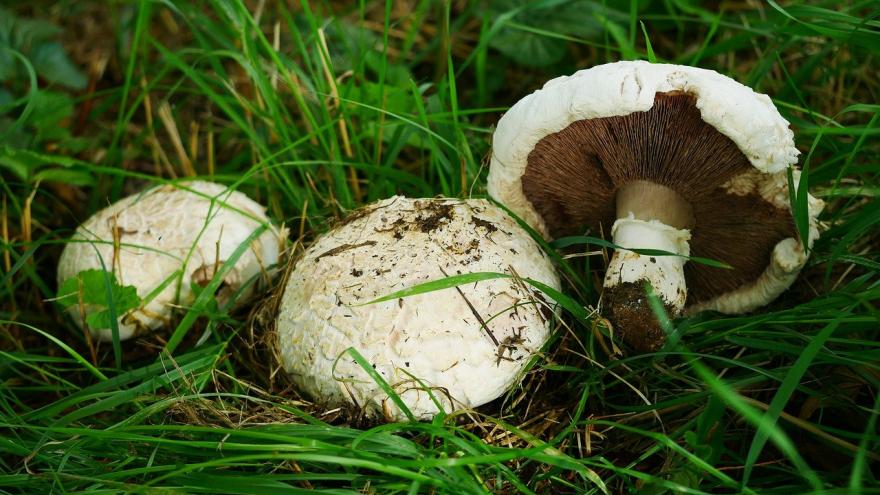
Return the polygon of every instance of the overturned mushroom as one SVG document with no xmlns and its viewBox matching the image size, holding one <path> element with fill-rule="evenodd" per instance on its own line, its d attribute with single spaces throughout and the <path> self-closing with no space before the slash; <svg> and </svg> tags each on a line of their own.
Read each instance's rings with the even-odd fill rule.
<svg viewBox="0 0 880 495">
<path fill-rule="evenodd" d="M 552 311 L 543 295 L 521 279 L 532 279 L 557 289 L 559 283 L 552 265 L 534 240 L 501 210 L 484 200 L 389 198 L 354 212 L 345 222 L 318 239 L 303 255 L 289 276 L 276 323 L 283 366 L 299 388 L 327 406 L 355 406 L 368 414 L 398 420 L 406 416 L 346 350 L 353 346 L 370 364 L 376 372 L 393 388 L 416 418 L 429 418 L 439 411 L 431 396 L 447 411 L 465 407 L 476 407 L 497 397 L 514 384 L 522 370 L 548 337 Z M 418 284 L 456 275 L 479 272 L 499 272 L 515 276 L 481 281 L 371 304 L 366 303 Z"/>
<path fill-rule="evenodd" d="M 750 311 L 771 301 L 791 284 L 808 259 L 796 231 L 788 199 L 787 168 L 798 161 L 792 133 L 768 97 L 715 72 L 690 67 L 639 62 L 620 62 L 596 67 L 550 81 L 543 88 L 522 99 L 503 116 L 494 135 L 489 192 L 549 238 L 589 231 L 610 235 L 623 248 L 659 249 L 679 256 L 644 256 L 623 249 L 615 252 L 605 276 L 605 311 L 623 337 L 640 350 L 657 350 L 666 338 L 648 305 L 644 286 L 648 281 L 672 317 L 679 315 L 686 304 L 690 311 L 712 309 L 730 313 Z M 824 204 L 809 196 L 809 246 L 818 236 L 816 218 Z M 686 261 L 686 255 L 725 261 L 732 270 Z"/>
<path fill-rule="evenodd" d="M 144 331 L 156 329 L 169 322 L 174 306 L 191 304 L 195 296 L 193 287 L 205 287 L 224 263 L 255 230 L 266 224 L 266 230 L 253 240 L 226 275 L 216 295 L 218 302 L 225 303 L 233 294 L 243 300 L 252 292 L 253 279 L 269 275 L 269 269 L 276 264 L 285 241 L 285 233 L 268 223 L 264 208 L 243 194 L 216 183 L 197 181 L 156 187 L 145 192 L 127 197 L 98 212 L 81 225 L 66 246 L 59 261 L 57 276 L 59 285 L 87 270 L 105 270 L 113 273 L 118 283 L 135 287 L 143 305 L 119 317 L 119 339 L 124 340 Z M 82 327 L 84 314 L 92 309 L 76 304 L 65 304 L 76 323 Z M 93 335 L 102 340 L 112 340 L 111 328 L 89 328 Z M 67 299 L 76 295 L 62 294 Z"/>
</svg>

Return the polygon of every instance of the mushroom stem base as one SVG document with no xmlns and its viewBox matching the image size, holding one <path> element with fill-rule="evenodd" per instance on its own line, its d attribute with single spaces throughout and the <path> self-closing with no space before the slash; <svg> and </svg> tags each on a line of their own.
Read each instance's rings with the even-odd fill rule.
<svg viewBox="0 0 880 495">
<path fill-rule="evenodd" d="M 659 250 L 681 256 L 639 254 L 623 249 L 616 250 L 609 265 L 604 281 L 607 315 L 624 339 L 642 351 L 656 350 L 664 343 L 665 335 L 652 311 L 644 289 L 645 283 L 649 283 L 669 314 L 674 317 L 680 315 L 688 294 L 684 274 L 685 256 L 689 255 L 689 230 L 677 229 L 655 220 L 649 221 L 640 220 L 630 217 L 616 220 L 612 229 L 613 241 L 621 248 Z"/>
</svg>

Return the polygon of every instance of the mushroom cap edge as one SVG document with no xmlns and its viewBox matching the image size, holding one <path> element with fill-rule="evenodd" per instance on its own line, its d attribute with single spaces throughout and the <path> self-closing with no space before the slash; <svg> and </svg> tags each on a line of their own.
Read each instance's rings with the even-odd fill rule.
<svg viewBox="0 0 880 495">
<path fill-rule="evenodd" d="M 544 235 L 548 234 L 545 224 L 522 191 L 522 176 L 525 172 L 529 154 L 540 140 L 580 120 L 624 115 L 649 109 L 653 106 L 656 93 L 679 91 L 694 94 L 702 119 L 732 140 L 755 168 L 766 173 L 778 172 L 797 162 L 798 151 L 794 145 L 793 133 L 767 95 L 758 93 L 734 80 L 711 70 L 668 64 L 656 64 L 644 61 L 623 61 L 600 65 L 550 80 L 540 89 L 522 98 L 502 116 L 494 133 L 488 184 L 489 193 Z"/>
</svg>

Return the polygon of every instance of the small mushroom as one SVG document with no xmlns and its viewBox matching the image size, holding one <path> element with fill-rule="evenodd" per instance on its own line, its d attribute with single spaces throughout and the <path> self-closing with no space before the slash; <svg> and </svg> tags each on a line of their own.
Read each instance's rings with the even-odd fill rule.
<svg viewBox="0 0 880 495">
<path fill-rule="evenodd" d="M 96 213 L 80 226 L 65 247 L 59 261 L 57 275 L 59 287 L 67 280 L 86 270 L 112 271 L 120 285 L 134 286 L 140 299 L 153 298 L 119 318 L 119 338 L 123 340 L 170 323 L 173 307 L 191 305 L 195 297 L 193 286 L 206 287 L 220 267 L 252 233 L 262 225 L 269 223 L 268 228 L 252 242 L 225 277 L 215 296 L 220 303 L 224 303 L 255 277 L 267 276 L 271 267 L 276 264 L 285 242 L 286 233 L 268 222 L 264 208 L 243 194 L 216 183 L 196 181 L 159 186 L 125 198 Z M 83 313 L 92 310 L 73 303 L 67 310 L 78 325 L 83 326 Z M 112 340 L 112 331 L 108 328 L 90 328 L 91 334 L 101 340 Z M 241 302 L 252 293 L 253 283 L 237 295 Z M 179 270 L 182 276 L 174 277 Z"/>
<path fill-rule="evenodd" d="M 620 247 L 662 250 L 679 256 L 643 256 L 627 250 L 616 250 L 605 275 L 604 310 L 624 339 L 642 351 L 657 350 L 666 337 L 649 306 L 644 287 L 648 281 L 671 316 L 678 316 L 687 304 L 689 312 L 710 309 L 730 313 L 748 312 L 771 301 L 791 285 L 808 258 L 797 235 L 788 198 L 787 169 L 798 161 L 791 131 L 768 97 L 713 71 L 689 67 L 638 62 L 621 62 L 598 66 L 549 81 L 544 87 L 520 100 L 502 117 L 495 132 L 488 188 L 489 193 L 549 238 L 590 231 L 611 236 Z M 818 237 L 816 218 L 824 204 L 810 195 L 808 246 Z M 732 270 L 687 261 L 687 255 L 708 258 L 731 264 Z M 800 172 L 793 170 L 796 185 Z"/>
<path fill-rule="evenodd" d="M 548 338 L 552 312 L 543 294 L 521 279 L 533 279 L 556 289 L 560 285 L 553 266 L 535 241 L 504 212 L 485 200 L 411 199 L 396 196 L 358 210 L 310 246 L 292 269 L 282 298 L 276 327 L 283 367 L 299 388 L 326 406 L 355 406 L 370 415 L 397 421 L 406 416 L 346 350 L 353 346 L 370 364 L 375 371 L 393 388 L 416 418 L 427 419 L 439 412 L 432 395 L 446 411 L 478 406 L 494 399 L 514 385 L 526 364 Z M 367 303 L 421 283 L 477 272 L 507 273 L 516 277 L 491 279 L 375 303 Z"/>
</svg>

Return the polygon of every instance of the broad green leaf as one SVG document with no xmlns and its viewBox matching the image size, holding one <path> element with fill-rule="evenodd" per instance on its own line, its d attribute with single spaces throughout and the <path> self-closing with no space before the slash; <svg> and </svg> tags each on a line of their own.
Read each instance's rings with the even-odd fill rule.
<svg viewBox="0 0 880 495">
<path fill-rule="evenodd" d="M 35 45 L 41 42 L 52 39 L 61 33 L 61 29 L 50 22 L 37 18 L 28 18 L 16 16 L 8 11 L 0 13 L 0 15 L 5 15 L 12 24 L 12 29 L 10 33 L 9 43 L 14 47 L 26 52 Z"/>
<path fill-rule="evenodd" d="M 80 69 L 71 61 L 60 42 L 54 40 L 62 30 L 51 23 L 41 19 L 18 17 L 6 9 L 0 9 L 0 82 L 18 76 L 21 69 L 12 56 L 9 49 L 21 52 L 34 67 L 38 75 L 47 81 L 73 89 L 81 89 L 85 87 L 87 79 Z"/>
<path fill-rule="evenodd" d="M 579 38 L 591 38 L 599 35 L 602 30 L 602 22 L 594 16 L 598 8 L 594 2 L 549 0 L 530 2 L 519 0 L 497 0 L 489 5 L 491 14 L 494 18 L 502 18 L 504 14 L 515 12 L 512 18 L 504 23 L 500 30 L 492 36 L 489 45 L 520 64 L 530 66 L 543 66 L 552 64 L 562 59 L 567 49 L 563 36 L 573 36 Z M 552 34 L 561 36 L 555 38 Z"/>
<path fill-rule="evenodd" d="M 543 66 L 555 63 L 563 58 L 567 46 L 563 40 L 545 37 L 537 34 L 524 32 L 513 28 L 505 28 L 491 39 L 490 46 L 520 64 L 528 66 Z"/>
<path fill-rule="evenodd" d="M 119 286 L 115 276 L 104 271 L 104 270 L 84 270 L 75 276 L 64 281 L 58 289 L 57 300 L 63 307 L 67 308 L 82 303 L 86 305 L 93 305 L 98 307 L 99 311 L 90 311 L 86 318 L 86 322 L 91 328 L 100 329 L 111 327 L 110 314 L 109 307 L 112 301 L 116 315 L 122 315 L 126 312 L 139 306 L 141 301 L 134 286 Z M 106 285 L 108 279 L 110 283 L 110 298 Z"/>
<path fill-rule="evenodd" d="M 64 121 L 73 116 L 74 108 L 73 100 L 69 95 L 55 91 L 39 90 L 32 96 L 33 112 L 27 122 L 28 126 L 35 129 L 40 139 L 57 139 L 70 134 Z"/>
<path fill-rule="evenodd" d="M 13 100 L 7 108 L 10 118 L 3 118 L 0 122 L 0 145 L 16 149 L 38 149 L 35 145 L 49 141 L 68 143 L 72 141 L 67 122 L 74 110 L 73 101 L 70 96 L 55 91 L 35 90 L 25 98 L 17 102 Z M 13 115 L 17 114 L 22 107 L 30 109 L 14 120 Z M 61 158 L 72 162 L 73 158 Z"/>
</svg>

